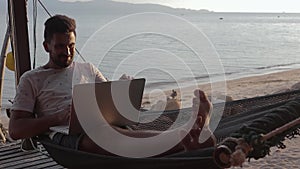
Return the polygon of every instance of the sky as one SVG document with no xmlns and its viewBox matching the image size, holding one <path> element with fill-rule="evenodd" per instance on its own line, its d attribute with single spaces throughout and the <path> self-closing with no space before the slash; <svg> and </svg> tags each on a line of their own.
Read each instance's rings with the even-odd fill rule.
<svg viewBox="0 0 300 169">
<path fill-rule="evenodd" d="M 122 2 L 139 3 L 147 3 L 160 4 L 178 8 L 196 9 L 197 10 L 202 9 L 206 9 L 211 11 L 220 12 L 287 12 L 300 13 L 300 0 L 112 0 Z M 73 0 L 63 0 L 66 1 L 75 1 Z M 82 1 L 87 1 L 85 0 L 79 0 Z"/>
</svg>

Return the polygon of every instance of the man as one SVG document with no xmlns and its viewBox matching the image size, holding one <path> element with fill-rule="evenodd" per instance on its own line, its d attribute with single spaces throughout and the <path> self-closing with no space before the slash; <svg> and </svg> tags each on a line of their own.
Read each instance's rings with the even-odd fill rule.
<svg viewBox="0 0 300 169">
<path fill-rule="evenodd" d="M 44 65 L 36 69 L 27 72 L 21 77 L 11 111 L 11 116 L 9 126 L 9 130 L 10 136 L 14 139 L 23 139 L 43 134 L 49 136 L 54 143 L 71 148 L 101 154 L 111 154 L 95 144 L 87 135 L 83 133 L 79 135 L 65 135 L 61 133 L 52 132 L 48 131 L 50 127 L 59 125 L 68 124 L 70 115 L 70 109 L 72 98 L 72 83 L 91 82 L 102 82 L 106 81 L 102 74 L 92 65 L 88 63 L 77 63 L 72 61 L 75 54 L 76 32 L 76 27 L 75 20 L 63 15 L 57 15 L 50 18 L 45 22 L 44 39 L 43 44 L 45 51 L 49 53 L 49 61 Z M 207 145 L 198 143 L 198 137 L 211 105 L 202 91 L 196 91 L 194 102 L 195 110 L 201 112 L 198 116 L 194 128 L 185 138 L 182 143 L 175 146 L 166 154 L 180 151 L 184 149 L 189 150 L 202 147 Z M 131 131 L 115 127 L 114 128 L 123 134 L 134 137 L 146 137 L 153 136 L 160 133 L 147 131 Z M 74 69 L 79 68 L 80 76 Z M 72 79 L 75 72 L 76 74 L 76 79 Z M 210 145 L 214 144 L 213 140 Z"/>
</svg>

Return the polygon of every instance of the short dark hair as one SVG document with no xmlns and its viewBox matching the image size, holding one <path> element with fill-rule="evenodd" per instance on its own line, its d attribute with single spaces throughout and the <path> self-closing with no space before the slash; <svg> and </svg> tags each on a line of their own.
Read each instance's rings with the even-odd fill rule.
<svg viewBox="0 0 300 169">
<path fill-rule="evenodd" d="M 52 37 L 54 33 L 67 33 L 74 32 L 74 33 L 76 37 L 76 24 L 75 20 L 71 18 L 64 15 L 57 15 L 53 16 L 48 19 L 47 20 L 44 25 L 45 26 L 44 35 L 44 39 L 46 42 L 50 42 Z"/>
</svg>

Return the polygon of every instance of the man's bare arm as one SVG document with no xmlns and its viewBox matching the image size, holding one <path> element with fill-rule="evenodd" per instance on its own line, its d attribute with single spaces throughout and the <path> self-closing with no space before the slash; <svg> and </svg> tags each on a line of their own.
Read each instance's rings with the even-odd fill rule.
<svg viewBox="0 0 300 169">
<path fill-rule="evenodd" d="M 25 111 L 23 111 L 15 110 L 11 112 L 11 115 L 9 125 L 9 133 L 11 138 L 16 139 L 21 139 L 33 137 L 43 133 L 49 130 L 49 127 L 59 125 L 66 124 L 69 118 L 69 114 L 65 113 L 59 114 L 55 114 L 47 116 L 36 118 L 33 117 L 33 113 Z"/>
</svg>

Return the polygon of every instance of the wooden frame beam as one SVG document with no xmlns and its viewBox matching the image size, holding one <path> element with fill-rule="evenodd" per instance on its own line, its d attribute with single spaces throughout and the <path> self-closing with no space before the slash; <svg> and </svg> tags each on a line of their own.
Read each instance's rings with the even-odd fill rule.
<svg viewBox="0 0 300 169">
<path fill-rule="evenodd" d="M 8 0 L 9 8 L 9 16 L 11 32 L 11 40 L 13 48 L 13 53 L 15 58 L 15 62 L 16 70 L 15 68 L 16 78 L 16 84 L 18 84 L 20 78 L 23 73 L 31 69 L 31 65 L 30 56 L 28 35 L 27 12 L 26 7 L 27 9 L 27 0 Z"/>
</svg>

